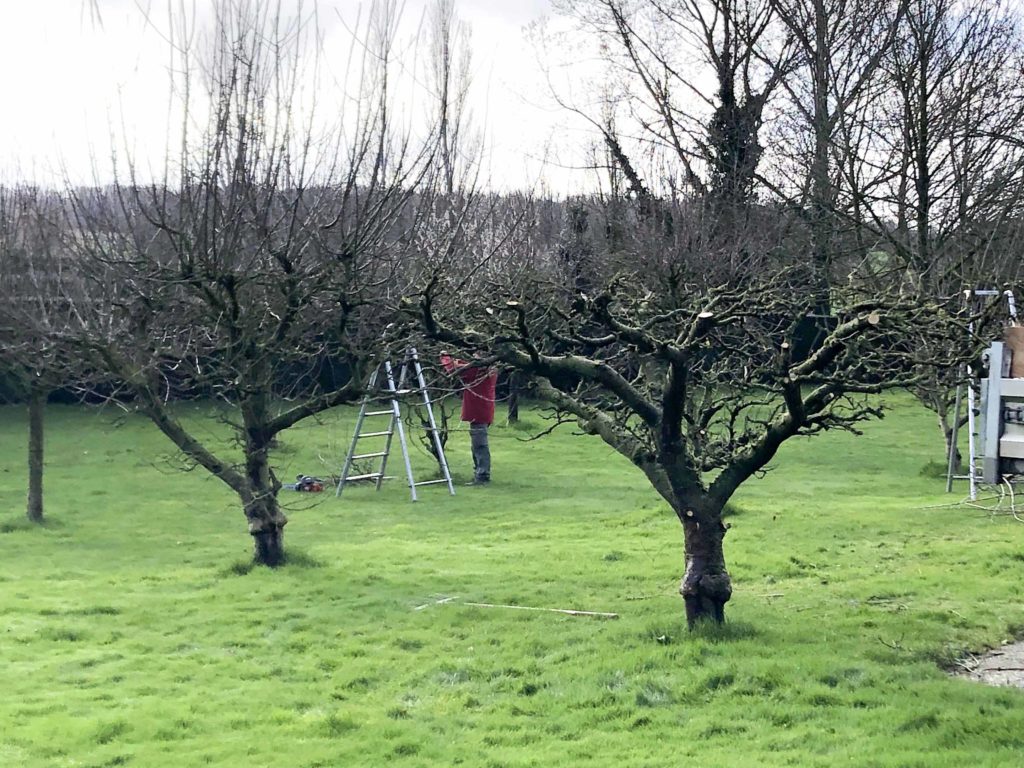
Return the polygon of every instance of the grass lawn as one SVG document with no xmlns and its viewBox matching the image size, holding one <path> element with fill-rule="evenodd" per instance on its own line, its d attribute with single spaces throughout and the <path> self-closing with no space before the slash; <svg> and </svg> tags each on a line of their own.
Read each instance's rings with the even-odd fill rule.
<svg viewBox="0 0 1024 768">
<path fill-rule="evenodd" d="M 494 483 L 488 488 L 426 488 L 416 505 L 396 480 L 378 494 L 362 487 L 320 496 L 291 495 L 287 545 L 300 556 L 280 571 L 246 568 L 250 545 L 237 501 L 215 479 L 171 468 L 169 444 L 142 419 L 64 406 L 49 410 L 45 528 L 23 525 L 25 418 L 21 409 L 0 408 L 0 766 L 246 766 L 744 766 L 1018 766 L 1024 763 L 1024 691 L 990 688 L 949 677 L 940 669 L 966 650 L 998 644 L 1024 628 L 1024 526 L 1011 517 L 940 505 L 962 497 L 943 495 L 943 481 L 918 474 L 942 450 L 931 416 L 901 399 L 897 409 L 859 438 L 837 433 L 785 445 L 772 472 L 742 489 L 726 544 L 735 590 L 724 629 L 688 634 L 677 587 L 682 568 L 680 526 L 638 472 L 598 441 L 560 430 L 545 441 L 520 442 L 521 431 L 493 428 Z M 287 432 L 277 461 L 281 477 L 335 471 L 316 457 L 342 455 L 355 412 L 347 410 Z M 415 610 L 447 595 L 470 601 L 618 612 L 618 621 L 442 603 Z M 453 435 L 451 462 L 468 481 L 468 434 Z"/>
</svg>

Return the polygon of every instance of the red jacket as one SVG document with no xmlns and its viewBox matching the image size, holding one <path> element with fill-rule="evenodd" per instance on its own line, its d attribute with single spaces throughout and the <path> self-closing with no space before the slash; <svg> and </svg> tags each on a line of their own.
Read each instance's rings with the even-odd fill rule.
<svg viewBox="0 0 1024 768">
<path fill-rule="evenodd" d="M 494 419 L 497 373 L 490 369 L 475 367 L 470 363 L 452 358 L 444 353 L 441 357 L 441 363 L 447 372 L 457 374 L 464 385 L 461 416 L 461 420 L 473 423 L 492 424 Z"/>
</svg>

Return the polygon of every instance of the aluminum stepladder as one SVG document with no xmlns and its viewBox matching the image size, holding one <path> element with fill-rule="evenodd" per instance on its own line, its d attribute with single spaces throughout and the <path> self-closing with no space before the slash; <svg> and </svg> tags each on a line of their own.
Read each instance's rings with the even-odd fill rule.
<svg viewBox="0 0 1024 768">
<path fill-rule="evenodd" d="M 979 464 L 978 447 L 977 394 L 974 386 L 976 373 L 968 363 L 965 367 L 966 381 L 958 385 L 954 403 L 954 417 L 951 425 L 952 434 L 947 462 L 947 474 L 946 493 L 952 492 L 953 479 L 969 479 L 969 499 L 976 502 L 978 486 L 981 484 L 982 470 Z M 1011 290 L 965 290 L 964 295 L 965 304 L 971 309 L 972 300 L 980 309 L 980 304 L 986 300 L 1005 298 L 1007 302 L 1008 317 L 1015 324 L 1018 320 L 1015 297 Z M 969 458 L 966 476 L 955 475 L 954 470 L 963 398 L 965 389 L 967 402 L 968 447 Z M 969 324 L 969 333 L 974 335 L 975 325 L 973 321 Z"/>
<path fill-rule="evenodd" d="M 451 496 L 456 494 L 441 441 L 423 371 L 415 348 L 408 348 L 399 372 L 397 386 L 391 361 L 387 359 L 373 371 L 367 384 L 367 391 L 362 400 L 353 435 L 336 491 L 336 498 L 340 496 L 347 482 L 374 479 L 377 492 L 381 488 L 396 431 L 403 456 L 407 480 L 413 502 L 418 500 L 417 487 L 446 483 Z M 400 397 L 419 393 L 427 416 L 427 430 L 431 438 L 443 478 L 416 482 L 412 470 L 408 445 L 402 418 Z M 353 476 L 349 474 L 355 461 L 380 458 L 378 471 Z M 357 453 L 359 442 L 365 438 L 382 438 L 386 441 L 382 450 Z M 366 418 L 389 417 L 388 428 L 364 430 Z M 415 378 L 416 387 L 405 389 L 405 383 L 410 374 Z M 372 411 L 373 405 L 387 402 L 387 408 Z M 382 387 L 377 384 L 383 378 Z"/>
</svg>

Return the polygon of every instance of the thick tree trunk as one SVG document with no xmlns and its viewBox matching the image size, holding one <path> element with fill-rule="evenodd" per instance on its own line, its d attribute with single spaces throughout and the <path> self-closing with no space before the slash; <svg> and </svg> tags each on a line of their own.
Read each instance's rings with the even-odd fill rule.
<svg viewBox="0 0 1024 768">
<path fill-rule="evenodd" d="M 285 515 L 281 513 L 274 495 L 262 495 L 250 500 L 245 507 L 245 513 L 249 523 L 249 531 L 254 543 L 254 560 L 257 565 L 276 567 L 282 565 L 285 560 L 284 537 L 284 528 L 288 521 Z"/>
<path fill-rule="evenodd" d="M 27 518 L 34 523 L 43 523 L 43 516 L 44 426 L 44 415 L 47 396 L 45 391 L 34 384 L 30 389 L 29 406 L 29 426 L 28 459 L 29 478 L 27 504 Z"/>
<path fill-rule="evenodd" d="M 269 387 L 255 386 L 252 394 L 240 403 L 245 427 L 245 473 L 248 487 L 243 496 L 245 512 L 254 544 L 254 560 L 257 565 L 276 567 L 285 562 L 284 528 L 288 521 L 280 509 L 277 498 L 278 484 L 271 469 L 269 461 L 269 448 L 276 435 L 266 429 L 270 419 L 267 394 Z M 259 385 L 270 381 L 270 373 L 258 365 L 255 369 L 255 379 Z"/>
<path fill-rule="evenodd" d="M 718 515 L 700 515 L 704 522 L 699 522 L 696 517 L 689 516 L 685 510 L 681 517 L 684 529 L 686 570 L 680 586 L 680 593 L 684 599 L 688 625 L 692 629 L 700 620 L 710 620 L 721 624 L 724 620 L 724 606 L 731 596 L 731 582 L 724 559 L 723 541 L 726 529 Z"/>
</svg>

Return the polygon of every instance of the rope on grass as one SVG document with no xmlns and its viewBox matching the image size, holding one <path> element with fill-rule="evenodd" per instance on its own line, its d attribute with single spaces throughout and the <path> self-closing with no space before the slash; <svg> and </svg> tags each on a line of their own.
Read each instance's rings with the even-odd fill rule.
<svg viewBox="0 0 1024 768">
<path fill-rule="evenodd" d="M 1018 514 L 1015 503 L 1015 493 L 1012 484 L 1004 476 L 1002 479 L 1009 493 L 1010 501 L 1010 512 L 1016 521 L 1024 523 L 1024 520 Z"/>
<path fill-rule="evenodd" d="M 1017 509 L 1013 484 L 1004 476 L 1001 483 L 998 487 L 998 493 L 978 499 L 972 501 L 967 497 L 959 501 L 945 504 L 929 505 L 919 509 L 953 509 L 966 507 L 986 512 L 989 516 L 1006 515 L 1012 516 L 1017 522 L 1024 523 L 1024 511 Z M 989 505 L 984 502 L 995 501 L 995 505 Z M 1004 509 L 1004 505 L 1008 500 L 1009 504 L 1008 509 Z"/>
</svg>

